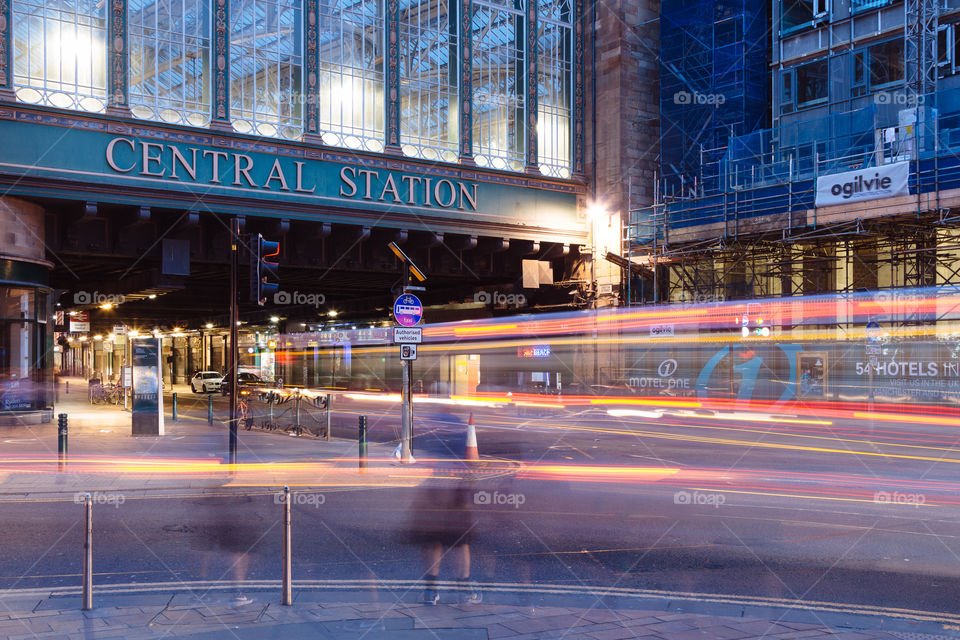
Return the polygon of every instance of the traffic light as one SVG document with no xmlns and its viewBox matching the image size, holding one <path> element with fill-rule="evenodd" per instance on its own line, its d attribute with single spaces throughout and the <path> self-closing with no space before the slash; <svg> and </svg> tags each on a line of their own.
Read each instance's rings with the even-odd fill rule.
<svg viewBox="0 0 960 640">
<path fill-rule="evenodd" d="M 772 336 L 772 329 L 770 321 L 758 316 L 751 316 L 746 314 L 742 317 L 741 324 L 741 334 L 743 338 L 766 338 Z"/>
<path fill-rule="evenodd" d="M 279 288 L 278 264 L 279 254 L 279 242 L 265 240 L 261 234 L 256 234 L 251 237 L 250 274 L 250 299 L 262 307 L 269 296 L 276 293 Z"/>
</svg>

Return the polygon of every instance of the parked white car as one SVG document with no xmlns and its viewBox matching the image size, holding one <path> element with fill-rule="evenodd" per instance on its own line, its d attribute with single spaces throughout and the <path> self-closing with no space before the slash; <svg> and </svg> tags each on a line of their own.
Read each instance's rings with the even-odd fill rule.
<svg viewBox="0 0 960 640">
<path fill-rule="evenodd" d="M 195 393 L 208 393 L 215 392 L 220 390 L 223 378 L 222 374 L 214 371 L 200 371 L 194 375 L 190 382 L 191 389 Z"/>
</svg>

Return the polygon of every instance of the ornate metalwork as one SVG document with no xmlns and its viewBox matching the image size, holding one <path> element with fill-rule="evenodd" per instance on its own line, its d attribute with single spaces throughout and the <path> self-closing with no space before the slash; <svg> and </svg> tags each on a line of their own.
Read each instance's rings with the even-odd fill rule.
<svg viewBox="0 0 960 640">
<path fill-rule="evenodd" d="M 306 56 L 305 65 L 306 70 L 305 97 L 305 132 L 311 134 L 319 133 L 319 88 L 318 83 L 319 69 L 318 46 L 318 0 L 306 0 L 305 23 Z"/>
<path fill-rule="evenodd" d="M 399 63 L 400 57 L 399 42 L 400 6 L 398 0 L 386 0 L 386 18 L 385 22 L 387 49 L 387 63 L 385 71 L 386 101 L 386 146 L 394 152 L 400 152 L 400 74 Z"/>
<path fill-rule="evenodd" d="M 574 24 L 574 90 L 573 123 L 574 132 L 573 139 L 573 173 L 579 175 L 584 174 L 584 121 L 585 99 L 584 53 L 585 13 L 585 2 L 574 0 L 574 9 L 575 13 Z"/>
<path fill-rule="evenodd" d="M 537 130 L 538 116 L 538 60 L 537 49 L 538 39 L 537 16 L 537 0 L 529 0 L 527 8 L 527 18 L 524 61 L 526 69 L 525 73 L 526 95 L 526 133 L 525 137 L 526 151 L 526 172 L 531 173 L 539 172 L 538 159 L 538 134 Z"/>
<path fill-rule="evenodd" d="M 460 162 L 474 164 L 472 139 L 473 129 L 473 104 L 472 17 L 472 0 L 461 0 L 459 8 L 460 12 L 460 60 L 459 101 L 460 105 L 459 116 Z"/>
<path fill-rule="evenodd" d="M 229 51 L 228 44 L 228 0 L 216 0 L 214 43 L 214 63 L 213 76 L 215 100 L 214 98 L 213 120 L 222 122 L 228 121 L 229 88 L 227 75 Z"/>
<path fill-rule="evenodd" d="M 9 69 L 10 59 L 9 49 L 11 26 L 10 5 L 8 0 L 0 0 L 0 90 L 10 88 L 12 84 L 12 74 Z"/>
<path fill-rule="evenodd" d="M 126 0 L 111 0 L 109 37 L 110 41 L 110 52 L 109 105 L 114 106 L 127 106 L 127 37 Z"/>
</svg>

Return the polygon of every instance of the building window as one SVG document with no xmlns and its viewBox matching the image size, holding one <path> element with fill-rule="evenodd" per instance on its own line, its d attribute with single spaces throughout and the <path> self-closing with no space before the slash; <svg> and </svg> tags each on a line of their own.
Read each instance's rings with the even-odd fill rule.
<svg viewBox="0 0 960 640">
<path fill-rule="evenodd" d="M 537 125 L 538 157 L 541 172 L 546 175 L 569 178 L 572 155 L 572 89 L 573 13 L 571 0 L 538 0 L 537 62 L 538 66 L 538 116 Z"/>
<path fill-rule="evenodd" d="M 472 22 L 473 78 L 473 142 L 476 162 L 481 166 L 520 171 L 523 167 L 524 155 L 524 85 L 523 78 L 524 0 L 474 0 Z"/>
<path fill-rule="evenodd" d="M 96 112 L 105 110 L 107 102 L 106 15 L 107 3 L 90 0 L 16 0 L 12 3 L 13 59 L 14 83 L 17 97 L 24 102 Z"/>
<path fill-rule="evenodd" d="M 382 0 L 361 0 L 357 2 L 342 2 L 338 0 L 321 0 L 319 4 L 319 87 L 320 129 L 323 141 L 328 144 L 372 151 L 383 151 L 385 128 L 384 79 L 384 28 L 383 5 Z"/>
<path fill-rule="evenodd" d="M 871 90 L 883 89 L 902 82 L 904 78 L 904 41 L 900 39 L 895 39 L 873 45 L 868 48 L 870 86 Z"/>
<path fill-rule="evenodd" d="M 412 4 L 401 3 L 400 28 L 400 124 L 401 144 L 406 155 L 455 162 L 458 156 L 458 107 L 457 20 L 456 15 L 457 0 L 415 0 Z"/>
<path fill-rule="evenodd" d="M 210 119 L 210 84 L 209 61 L 210 39 L 210 6 L 208 0 L 128 0 L 128 23 L 130 58 L 129 101 L 133 115 L 144 119 L 196 126 L 206 126 Z"/>
<path fill-rule="evenodd" d="M 938 76 L 942 78 L 956 74 L 960 69 L 960 60 L 957 55 L 958 47 L 960 44 L 960 29 L 958 29 L 956 24 L 941 25 L 938 30 L 937 57 Z"/>
<path fill-rule="evenodd" d="M 792 113 L 795 109 L 794 80 L 795 75 L 793 70 L 786 70 L 781 75 L 781 113 Z"/>
<path fill-rule="evenodd" d="M 230 87 L 231 117 L 234 128 L 239 132 L 291 139 L 299 139 L 302 133 L 302 74 L 301 55 L 302 31 L 301 2 L 294 0 L 233 0 L 230 4 Z"/>
<path fill-rule="evenodd" d="M 851 13 L 855 14 L 883 7 L 891 4 L 892 0 L 851 0 Z"/>
<path fill-rule="evenodd" d="M 812 26 L 827 16 L 827 0 L 781 0 L 781 36 Z"/>
<path fill-rule="evenodd" d="M 797 108 L 804 108 L 827 102 L 828 98 L 828 61 L 824 59 L 798 66 L 795 70 L 796 74 Z"/>
</svg>

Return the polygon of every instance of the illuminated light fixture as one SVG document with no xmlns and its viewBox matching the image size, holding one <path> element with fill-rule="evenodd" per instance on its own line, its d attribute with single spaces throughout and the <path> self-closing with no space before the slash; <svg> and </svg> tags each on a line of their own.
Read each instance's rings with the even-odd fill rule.
<svg viewBox="0 0 960 640">
<path fill-rule="evenodd" d="M 137 337 L 139 336 L 139 332 L 136 330 L 132 330 L 128 331 L 128 336 L 133 337 Z"/>
<path fill-rule="evenodd" d="M 604 204 L 600 201 L 595 200 L 588 203 L 586 211 L 588 217 L 593 220 L 600 218 L 608 213 Z"/>
<path fill-rule="evenodd" d="M 250 354 L 253 354 L 255 351 L 253 347 L 248 347 L 247 351 L 249 355 Z"/>
<path fill-rule="evenodd" d="M 80 336 L 79 340 L 82 342 L 87 340 L 87 336 L 85 335 L 81 336 Z"/>
<path fill-rule="evenodd" d="M 333 318 L 337 317 L 338 313 L 338 312 L 334 310 L 330 310 L 327 314 L 329 317 Z"/>
<path fill-rule="evenodd" d="M 107 338 L 109 341 L 113 341 L 115 338 L 115 334 L 113 333 L 109 333 L 111 334 L 108 334 Z"/>
<path fill-rule="evenodd" d="M 205 326 L 206 329 L 212 329 L 214 325 L 211 323 L 206 323 Z"/>
<path fill-rule="evenodd" d="M 113 308 L 113 304 L 108 302 L 101 305 L 100 304 L 100 309 L 106 310 L 110 310 Z"/>
<path fill-rule="evenodd" d="M 149 294 L 148 297 L 148 299 L 152 300 L 157 298 L 157 295 L 155 294 Z"/>
<path fill-rule="evenodd" d="M 97 334 L 93 336 L 93 339 L 96 341 L 100 341 L 104 338 L 103 337 L 101 334 Z"/>
<path fill-rule="evenodd" d="M 280 319 L 278 316 L 271 316 L 270 318 L 270 322 L 271 324 L 275 324 L 279 323 Z"/>
<path fill-rule="evenodd" d="M 75 316 L 77 312 L 75 311 L 69 311 L 68 314 L 70 316 Z"/>
<path fill-rule="evenodd" d="M 237 326 L 241 326 L 242 322 L 240 321 L 236 321 L 236 324 Z"/>
<path fill-rule="evenodd" d="M 72 342 L 74 339 L 72 336 L 68 336 L 67 339 L 68 342 Z"/>
</svg>

